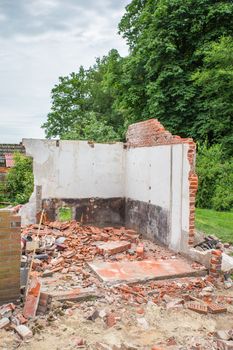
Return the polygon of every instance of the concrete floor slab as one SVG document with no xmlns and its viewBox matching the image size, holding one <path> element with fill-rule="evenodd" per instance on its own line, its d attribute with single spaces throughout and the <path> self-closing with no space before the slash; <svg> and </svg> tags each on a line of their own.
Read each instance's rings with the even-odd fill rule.
<svg viewBox="0 0 233 350">
<path fill-rule="evenodd" d="M 155 280 L 181 277 L 192 276 L 198 275 L 207 273 L 205 269 L 194 270 L 188 263 L 183 260 L 179 259 L 169 259 L 165 260 L 161 259 L 155 260 L 131 261 L 109 262 L 92 262 L 88 264 L 90 268 L 94 271 L 101 280 L 109 284 L 125 283 L 142 282 L 149 280 Z"/>
</svg>

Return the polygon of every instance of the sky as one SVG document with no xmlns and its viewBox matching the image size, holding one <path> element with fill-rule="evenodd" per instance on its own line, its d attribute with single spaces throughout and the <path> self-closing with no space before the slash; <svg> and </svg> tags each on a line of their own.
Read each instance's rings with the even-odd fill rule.
<svg viewBox="0 0 233 350">
<path fill-rule="evenodd" d="M 44 133 L 40 126 L 45 122 L 51 105 L 51 90 L 58 81 L 58 77 L 77 71 L 80 65 L 88 67 L 94 63 L 96 57 L 102 56 L 113 48 L 117 49 L 122 56 L 126 56 L 128 51 L 125 41 L 117 34 L 118 30 L 117 26 L 124 12 L 125 7 L 131 0 L 0 0 L 0 143 L 18 143 L 24 138 L 44 138 Z"/>
</svg>

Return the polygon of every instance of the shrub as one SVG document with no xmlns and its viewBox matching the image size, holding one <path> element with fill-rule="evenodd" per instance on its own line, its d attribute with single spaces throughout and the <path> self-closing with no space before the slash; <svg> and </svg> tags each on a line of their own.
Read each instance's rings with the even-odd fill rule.
<svg viewBox="0 0 233 350">
<path fill-rule="evenodd" d="M 17 204 L 22 204 L 27 203 L 33 191 L 34 182 L 32 166 L 32 159 L 23 155 L 19 153 L 15 153 L 14 158 L 14 163 L 15 161 L 14 167 L 11 168 L 7 176 L 6 182 L 6 186 L 7 194 L 11 202 Z"/>
<path fill-rule="evenodd" d="M 231 158 L 228 160 L 224 160 L 223 153 L 221 145 L 217 144 L 210 147 L 206 144 L 202 145 L 198 145 L 197 162 L 196 166 L 199 179 L 199 186 L 197 194 L 196 203 L 197 207 L 204 208 L 212 208 L 216 210 L 230 210 L 233 205 L 233 159 Z"/>
<path fill-rule="evenodd" d="M 231 210 L 233 207 L 233 161 L 232 159 L 229 161 L 225 162 L 222 166 L 222 170 L 220 175 L 216 180 L 216 185 L 214 194 L 212 199 L 212 203 L 213 209 L 218 210 Z"/>
</svg>

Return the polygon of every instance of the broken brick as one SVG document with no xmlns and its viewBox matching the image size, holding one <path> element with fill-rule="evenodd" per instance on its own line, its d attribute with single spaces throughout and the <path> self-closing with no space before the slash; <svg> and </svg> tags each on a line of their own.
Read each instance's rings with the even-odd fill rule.
<svg viewBox="0 0 233 350">
<path fill-rule="evenodd" d="M 115 313 L 109 313 L 106 317 L 106 324 L 108 328 L 109 328 L 113 327 L 116 323 L 116 318 L 114 314 Z"/>
<path fill-rule="evenodd" d="M 105 254 L 112 255 L 116 254 L 121 253 L 131 248 L 131 243 L 126 241 L 107 241 L 109 242 L 99 244 L 98 247 L 99 250 Z"/>
<path fill-rule="evenodd" d="M 211 313 L 215 314 L 227 312 L 227 308 L 225 306 L 218 304 L 214 303 L 210 303 L 209 305 L 208 303 L 208 309 Z"/>
<path fill-rule="evenodd" d="M 38 278 L 33 278 L 30 283 L 29 285 L 28 292 L 27 292 L 25 304 L 23 310 L 23 316 L 26 318 L 32 318 L 36 316 L 36 313 L 39 302 L 41 286 L 41 284 Z"/>
<path fill-rule="evenodd" d="M 208 313 L 208 309 L 207 305 L 202 304 L 197 302 L 188 302 L 185 304 L 187 308 L 191 310 L 202 314 L 206 314 Z"/>
<path fill-rule="evenodd" d="M 136 249 L 136 253 L 138 258 L 143 259 L 144 257 L 144 247 L 141 243 L 141 245 L 138 245 Z"/>
</svg>

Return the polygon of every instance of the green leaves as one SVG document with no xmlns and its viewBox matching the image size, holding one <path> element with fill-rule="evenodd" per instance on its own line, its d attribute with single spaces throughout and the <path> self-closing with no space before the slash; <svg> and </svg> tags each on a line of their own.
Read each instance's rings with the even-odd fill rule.
<svg viewBox="0 0 233 350">
<path fill-rule="evenodd" d="M 113 138 L 122 139 L 124 121 L 122 113 L 117 104 L 117 96 L 120 92 L 120 82 L 119 77 L 121 76 L 122 64 L 122 59 L 116 49 L 111 51 L 101 59 L 97 59 L 95 65 L 86 70 L 82 66 L 77 73 L 71 73 L 68 77 L 59 77 L 59 84 L 54 87 L 52 91 L 52 106 L 46 123 L 42 126 L 45 130 L 47 138 L 58 137 L 72 139 L 88 139 L 90 138 L 95 141 L 108 141 L 108 137 L 112 140 Z M 102 129 L 102 135 L 99 134 Z"/>
<path fill-rule="evenodd" d="M 106 121 L 99 121 L 95 113 L 93 112 L 87 112 L 80 120 L 80 122 L 73 125 L 70 131 L 61 135 L 61 139 L 66 140 L 87 140 L 99 142 L 111 141 L 115 141 L 119 140 L 119 137 L 112 127 L 108 125 Z"/>
<path fill-rule="evenodd" d="M 27 203 L 33 191 L 34 184 L 34 180 L 32 168 L 32 159 L 23 155 L 19 153 L 14 153 L 14 163 L 15 161 L 14 167 L 12 167 L 7 175 L 6 182 L 6 190 L 7 196 L 12 203 L 22 204 Z"/>
<path fill-rule="evenodd" d="M 197 172 L 199 180 L 199 188 L 197 194 L 197 206 L 203 208 L 212 208 L 216 210 L 228 210 L 232 209 L 233 203 L 233 158 L 229 158 L 228 160 L 224 160 L 222 147 L 218 144 L 208 147 L 206 143 L 202 145 L 198 145 L 197 164 L 196 163 Z"/>
</svg>

